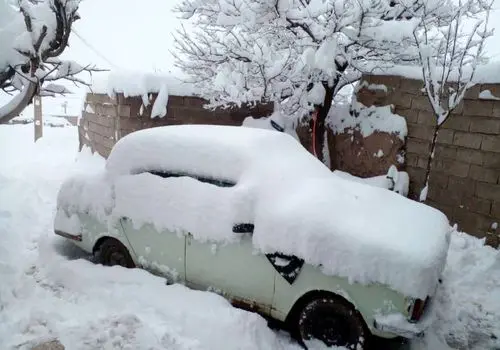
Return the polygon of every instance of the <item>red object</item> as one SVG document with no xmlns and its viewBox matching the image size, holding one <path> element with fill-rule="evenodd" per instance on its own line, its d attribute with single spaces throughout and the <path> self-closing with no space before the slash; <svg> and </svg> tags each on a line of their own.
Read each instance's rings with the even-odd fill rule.
<svg viewBox="0 0 500 350">
<path fill-rule="evenodd" d="M 419 321 L 421 318 L 424 312 L 426 306 L 429 301 L 429 298 L 426 298 L 426 300 L 416 299 L 412 308 L 411 316 L 410 321 L 415 322 Z"/>
<path fill-rule="evenodd" d="M 316 108 L 315 108 L 312 114 L 312 119 L 313 123 L 312 130 L 312 149 L 314 156 L 318 157 L 318 155 L 316 149 L 316 126 L 317 116 L 318 112 Z"/>
</svg>

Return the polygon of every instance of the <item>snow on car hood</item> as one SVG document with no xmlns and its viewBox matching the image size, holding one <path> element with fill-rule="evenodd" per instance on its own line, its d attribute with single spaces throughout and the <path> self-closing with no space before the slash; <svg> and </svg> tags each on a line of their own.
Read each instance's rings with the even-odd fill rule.
<svg viewBox="0 0 500 350">
<path fill-rule="evenodd" d="M 423 298 L 428 295 L 433 295 L 445 264 L 449 243 L 450 227 L 446 216 L 438 210 L 417 202 L 412 201 L 391 191 L 353 182 L 332 176 L 332 179 L 312 179 L 304 181 L 300 186 L 275 188 L 273 195 L 281 200 L 267 200 L 258 204 L 255 219 L 254 245 L 262 252 L 272 252 L 278 250 L 301 257 L 308 263 L 320 267 L 325 274 L 346 277 L 351 281 L 365 284 L 376 283 L 384 284 L 408 296 Z"/>
</svg>

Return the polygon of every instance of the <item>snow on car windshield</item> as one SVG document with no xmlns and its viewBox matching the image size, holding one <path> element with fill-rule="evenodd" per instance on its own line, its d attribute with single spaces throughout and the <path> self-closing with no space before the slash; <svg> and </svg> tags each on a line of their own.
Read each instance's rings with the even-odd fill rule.
<svg viewBox="0 0 500 350">
<path fill-rule="evenodd" d="M 346 180 L 332 174 L 330 170 L 310 154 L 292 136 L 267 130 L 223 126 L 183 125 L 142 130 L 126 136 L 117 143 L 107 162 L 105 180 L 114 185 L 114 198 L 108 201 L 101 199 L 91 200 L 78 194 L 95 187 L 95 178 L 87 182 L 79 180 L 60 191 L 60 206 L 72 209 L 76 206 L 88 210 L 99 218 L 107 217 L 110 225 L 116 217 L 126 216 L 133 218 L 136 227 L 150 222 L 160 231 L 188 230 L 198 240 L 224 243 L 233 242 L 240 237 L 232 231 L 233 224 L 254 223 L 253 244 L 258 250 L 265 253 L 280 252 L 301 257 L 308 263 L 321 267 L 324 273 L 346 277 L 353 282 L 386 284 L 405 295 L 423 297 L 433 293 L 445 262 L 450 229 L 446 216 L 433 208 L 407 199 L 393 192 Z M 193 178 L 179 177 L 165 178 L 148 174 L 136 174 L 147 170 L 180 172 L 190 174 Z M 204 184 L 195 179 L 199 176 L 235 182 L 235 187 L 222 187 Z M 106 191 L 94 189 L 93 193 L 106 195 Z"/>
</svg>

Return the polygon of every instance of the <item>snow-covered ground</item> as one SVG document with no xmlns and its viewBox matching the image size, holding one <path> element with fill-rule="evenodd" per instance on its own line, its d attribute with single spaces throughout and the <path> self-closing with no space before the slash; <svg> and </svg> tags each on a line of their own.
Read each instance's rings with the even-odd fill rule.
<svg viewBox="0 0 500 350">
<path fill-rule="evenodd" d="M 33 345 L 56 338 L 68 349 L 229 349 L 301 349 L 286 333 L 271 330 L 260 316 L 232 308 L 225 300 L 213 293 L 193 291 L 179 285 L 166 286 L 164 280 L 141 270 L 126 270 L 119 267 L 107 268 L 90 263 L 82 253 L 51 233 L 57 192 L 65 177 L 77 171 L 85 171 L 101 164 L 103 159 L 87 155 L 79 163 L 75 162 L 77 147 L 77 128 L 45 128 L 43 138 L 33 145 L 33 125 L 0 125 L 0 349 L 30 349 Z M 478 350 L 500 349 L 500 252 L 485 246 L 477 239 L 461 234 L 454 234 L 443 283 L 436 298 L 437 320 L 431 331 L 424 339 L 413 342 L 409 347 L 415 350 L 473 349 Z"/>
</svg>

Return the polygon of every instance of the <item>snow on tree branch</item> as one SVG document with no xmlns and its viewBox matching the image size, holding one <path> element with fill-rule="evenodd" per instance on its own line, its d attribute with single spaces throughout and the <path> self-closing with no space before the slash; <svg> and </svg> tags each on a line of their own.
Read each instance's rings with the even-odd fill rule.
<svg viewBox="0 0 500 350">
<path fill-rule="evenodd" d="M 421 19 L 421 25 L 413 33 L 419 54 L 419 59 L 425 84 L 425 89 L 437 119 L 437 124 L 441 125 L 462 100 L 467 89 L 471 86 L 478 64 L 484 62 L 483 51 L 485 40 L 494 33 L 488 29 L 489 14 L 493 3 L 480 2 L 471 0 L 460 0 L 458 7 L 447 27 L 435 31 L 431 21 Z M 464 28 L 465 21 L 477 19 L 470 29 Z"/>
<path fill-rule="evenodd" d="M 279 102 L 285 114 L 295 117 L 301 117 L 313 110 L 317 111 L 317 149 L 323 149 L 324 124 L 334 97 L 343 85 L 350 83 L 366 69 L 368 61 L 373 66 L 384 67 L 399 63 L 415 63 L 418 59 L 418 51 L 413 40 L 414 29 L 420 26 L 421 18 L 434 17 L 440 26 L 450 22 L 450 10 L 454 6 L 449 0 L 412 0 L 408 1 L 364 0 L 184 0 L 176 9 L 181 18 L 185 19 L 194 29 L 182 29 L 176 36 L 176 52 L 177 64 L 211 101 L 214 106 L 265 101 Z M 431 12 L 422 12 L 423 3 L 433 3 Z"/>
<path fill-rule="evenodd" d="M 433 136 L 427 162 L 425 184 L 420 196 L 420 201 L 425 201 L 428 188 L 431 169 L 440 128 L 450 117 L 452 112 L 461 103 L 467 90 L 474 85 L 473 81 L 478 65 L 486 61 L 483 50 L 485 42 L 494 33 L 488 26 L 490 13 L 493 5 L 493 1 L 475 0 L 459 0 L 458 4 L 450 14 L 450 20 L 446 26 L 439 26 L 435 19 L 428 16 L 420 17 L 418 26 L 413 30 L 413 38 L 418 50 L 418 57 L 421 68 L 425 91 L 436 119 Z M 422 10 L 424 14 L 433 10 L 424 2 Z"/>
<path fill-rule="evenodd" d="M 83 67 L 74 62 L 68 61 L 63 61 L 58 58 L 67 46 L 73 23 L 80 18 L 77 11 L 80 0 L 41 0 L 37 1 L 19 0 L 12 5 L 9 0 L 0 0 L 0 89 L 14 97 L 6 105 L 0 108 L 0 123 L 4 123 L 17 116 L 25 107 L 31 103 L 34 95 L 38 93 L 43 96 L 50 96 L 69 93 L 68 89 L 53 83 L 57 80 L 67 80 L 81 84 L 87 83 L 77 76 L 81 73 L 86 72 L 91 73 L 100 70 L 93 66 L 87 66 Z"/>
</svg>

